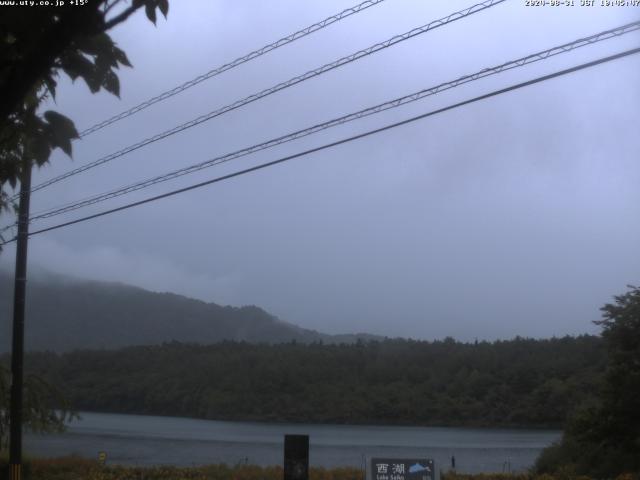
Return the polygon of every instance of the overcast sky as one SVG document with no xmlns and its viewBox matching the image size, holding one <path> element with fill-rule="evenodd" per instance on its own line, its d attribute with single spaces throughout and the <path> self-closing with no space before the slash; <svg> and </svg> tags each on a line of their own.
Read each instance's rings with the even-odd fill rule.
<svg viewBox="0 0 640 480">
<path fill-rule="evenodd" d="M 640 129 L 640 56 L 636 55 L 444 113 L 406 126 L 195 191 L 30 238 L 29 268 L 136 285 L 156 291 L 168 291 L 222 304 L 260 306 L 284 320 L 328 333 L 359 332 L 430 339 L 449 335 L 464 340 L 595 333 L 600 306 L 640 279 Z M 34 194 L 32 213 L 216 156 L 516 58 L 640 19 L 640 7 L 574 7 L 526 7 L 524 0 L 510 1 L 407 41 L 242 108 Z M 91 95 L 84 83 L 61 81 L 55 108 L 73 118 L 80 130 L 261 46 L 355 4 L 357 0 L 173 1 L 168 19 L 154 27 L 141 13 L 111 33 L 135 66 L 121 71 L 122 99 L 105 94 Z M 318 66 L 475 3 L 471 1 L 390 0 L 213 79 L 75 143 L 73 161 L 57 153 L 50 165 L 35 174 L 35 184 Z M 368 130 L 502 87 L 640 45 L 637 32 L 445 92 L 416 103 L 60 217 L 32 224 L 33 230 L 174 189 Z M 5 269 L 13 266 L 14 248 L 8 247 L 0 257 Z"/>
</svg>

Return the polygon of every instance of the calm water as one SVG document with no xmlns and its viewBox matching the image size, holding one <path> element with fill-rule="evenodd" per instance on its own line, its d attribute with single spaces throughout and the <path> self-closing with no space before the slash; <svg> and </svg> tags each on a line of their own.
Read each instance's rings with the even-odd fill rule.
<svg viewBox="0 0 640 480">
<path fill-rule="evenodd" d="M 451 455 L 455 455 L 457 471 L 466 472 L 493 472 L 507 470 L 523 470 L 531 466 L 541 449 L 559 438 L 560 431 L 415 427 L 402 427 L 271 424 L 211 421 L 181 418 L 91 413 L 81 413 L 82 421 L 74 421 L 65 434 L 43 435 L 28 434 L 25 438 L 25 451 L 37 456 L 59 456 L 73 454 L 95 459 L 99 451 L 105 451 L 108 456 L 107 462 L 130 465 L 157 465 L 161 464 L 190 465 L 246 462 L 261 465 L 281 465 L 283 457 L 283 437 L 285 433 L 310 434 L 310 465 L 315 466 L 363 466 L 365 459 L 372 456 L 387 457 L 426 457 L 435 459 L 436 470 L 449 468 Z"/>
</svg>

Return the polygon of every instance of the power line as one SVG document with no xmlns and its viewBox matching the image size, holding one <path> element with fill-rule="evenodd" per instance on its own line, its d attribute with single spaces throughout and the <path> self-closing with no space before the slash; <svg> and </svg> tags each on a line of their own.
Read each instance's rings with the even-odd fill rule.
<svg viewBox="0 0 640 480">
<path fill-rule="evenodd" d="M 352 113 L 300 130 L 230 153 L 196 164 L 104 193 L 46 210 L 31 217 L 31 221 L 52 217 L 123 195 L 166 181 L 207 168 L 231 161 L 244 156 L 304 137 L 326 129 L 398 107 L 473 81 L 536 62 L 592 44 L 629 33 L 640 29 L 640 20 L 583 38 L 492 67 L 484 69 L 478 72 L 460 77 L 452 81 L 447 82 Z"/>
<path fill-rule="evenodd" d="M 281 47 L 313 33 L 341 20 L 380 3 L 385 0 L 367 0 L 359 4 L 346 9 L 339 13 L 307 27 L 251 52 L 230 62 L 209 71 L 197 77 L 147 100 L 131 108 L 98 123 L 80 132 L 80 137 L 85 137 L 105 127 L 139 112 L 155 104 L 178 94 L 204 81 L 252 60 Z"/>
<path fill-rule="evenodd" d="M 246 174 L 340 145 L 376 134 L 429 117 L 502 94 L 565 75 L 635 54 L 640 53 L 640 47 L 638 47 L 582 64 L 516 84 L 482 95 L 388 125 L 301 152 L 239 171 L 196 184 L 105 211 L 31 232 L 30 236 L 39 234 L 69 226 L 145 204 Z M 16 241 L 14 239 L 1 244 L 3 245 Z"/>
<path fill-rule="evenodd" d="M 248 104 L 272 94 L 367 56 L 414 37 L 504 2 L 505 0 L 486 0 L 483 2 L 453 13 L 447 16 L 411 30 L 403 34 L 397 35 L 389 39 L 305 73 L 237 101 L 158 134 L 87 164 L 60 175 L 33 187 L 30 192 L 37 191 L 65 179 L 110 161 L 150 144 L 195 126 Z"/>
</svg>

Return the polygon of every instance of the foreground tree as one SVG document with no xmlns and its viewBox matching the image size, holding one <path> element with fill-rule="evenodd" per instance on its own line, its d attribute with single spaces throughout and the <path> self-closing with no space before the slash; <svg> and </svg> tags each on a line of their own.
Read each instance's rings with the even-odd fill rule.
<svg viewBox="0 0 640 480">
<path fill-rule="evenodd" d="M 608 365 L 599 401 L 596 405 L 587 406 L 576 412 L 568 424 L 561 442 L 543 452 L 537 463 L 537 470 L 548 473 L 562 468 L 574 473 L 596 476 L 614 476 L 624 472 L 640 472 L 640 288 L 631 286 L 627 293 L 615 297 L 615 303 L 602 307 L 603 319 L 594 323 L 602 326 L 602 335 L 608 351 Z"/>
<path fill-rule="evenodd" d="M 126 20 L 139 9 L 144 7 L 147 17 L 155 23 L 157 9 L 166 17 L 168 10 L 168 0 L 132 0 L 131 4 L 122 0 L 81 0 L 53 5 L 11 6 L 5 5 L 0 16 L 0 213 L 16 206 L 6 189 L 9 185 L 13 190 L 21 180 L 24 187 L 21 202 L 21 226 L 28 224 L 28 192 L 32 167 L 47 164 L 53 150 L 58 147 L 71 157 L 72 151 L 71 141 L 79 136 L 72 120 L 52 110 L 41 112 L 40 106 L 47 97 L 55 98 L 58 77 L 62 72 L 74 80 L 82 78 L 94 94 L 102 89 L 119 96 L 120 85 L 116 71 L 120 66 L 131 66 L 124 52 L 115 45 L 107 31 Z M 0 370 L 0 449 L 4 443 L 9 422 L 13 430 L 11 451 L 12 473 L 20 479 L 21 448 L 20 428 L 22 423 L 37 431 L 63 430 L 68 413 L 56 389 L 36 377 L 27 377 L 23 385 L 22 364 L 23 333 L 17 326 L 23 324 L 26 269 L 26 231 L 23 227 L 17 250 L 16 283 L 16 301 L 14 305 L 14 341 L 12 355 L 12 380 L 4 369 Z M 0 230 L 0 242 L 4 239 Z"/>
<path fill-rule="evenodd" d="M 80 5 L 66 5 L 62 7 L 40 6 L 26 8 L 4 6 L 0 18 L 0 211 L 15 207 L 6 189 L 16 187 L 23 168 L 47 163 L 52 150 L 59 147 L 70 157 L 72 152 L 71 141 L 79 136 L 71 119 L 53 111 L 39 112 L 39 108 L 45 98 L 55 98 L 57 81 L 61 72 L 75 80 L 81 77 L 94 94 L 102 89 L 119 96 L 120 87 L 116 70 L 121 66 L 131 66 L 126 54 L 114 44 L 107 31 L 126 20 L 139 9 L 144 8 L 148 18 L 155 23 L 158 9 L 166 17 L 168 10 L 168 0 L 133 0 L 130 5 L 122 0 L 92 0 Z"/>
<path fill-rule="evenodd" d="M 70 407 L 68 402 L 58 389 L 36 375 L 28 375 L 25 381 L 24 425 L 33 432 L 42 433 L 63 431 L 67 423 L 78 416 Z M 9 372 L 4 366 L 0 364 L 0 453 L 7 447 L 9 428 L 9 405 L 10 401 Z"/>
</svg>

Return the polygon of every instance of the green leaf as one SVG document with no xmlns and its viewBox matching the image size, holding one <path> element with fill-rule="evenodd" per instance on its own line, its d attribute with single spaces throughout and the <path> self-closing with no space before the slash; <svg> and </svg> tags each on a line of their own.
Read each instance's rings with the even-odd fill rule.
<svg viewBox="0 0 640 480">
<path fill-rule="evenodd" d="M 60 132 L 60 134 L 66 137 L 73 139 L 79 138 L 78 133 L 72 120 L 65 116 L 55 111 L 49 110 L 44 113 L 44 117 L 50 125 L 54 128 L 56 132 Z"/>
<path fill-rule="evenodd" d="M 35 108 L 39 104 L 39 100 L 38 91 L 40 87 L 37 83 L 34 87 L 27 92 L 24 102 L 26 106 Z"/>
<path fill-rule="evenodd" d="M 109 92 L 120 98 L 120 86 L 118 76 L 112 71 L 110 70 L 105 73 L 102 86 Z"/>
<path fill-rule="evenodd" d="M 83 57 L 75 52 L 69 53 L 63 57 L 60 61 L 61 66 L 64 72 L 74 81 L 80 76 L 82 70 L 87 67 L 82 64 L 87 60 Z"/>
<path fill-rule="evenodd" d="M 132 65 L 129 60 L 124 51 L 119 48 L 115 46 L 114 47 L 114 56 L 119 63 L 128 67 L 132 67 Z"/>
<path fill-rule="evenodd" d="M 49 92 L 52 96 L 53 99 L 55 100 L 56 89 L 57 83 L 53 78 L 51 75 L 48 75 L 44 77 L 44 82 Z"/>
<path fill-rule="evenodd" d="M 16 151 L 5 151 L 0 153 L 0 177 L 3 183 L 8 182 L 14 190 L 17 184 L 18 168 L 21 162 L 22 157 L 23 156 Z"/>
<path fill-rule="evenodd" d="M 167 17 L 169 6 L 168 0 L 158 0 L 158 7 L 165 18 Z"/>
<path fill-rule="evenodd" d="M 148 0 L 145 4 L 145 11 L 148 18 L 152 23 L 156 24 L 156 19 L 155 4 Z"/>
<path fill-rule="evenodd" d="M 118 68 L 118 64 L 117 60 L 113 54 L 113 51 L 105 54 L 100 54 L 94 57 L 94 62 L 95 70 L 97 74 L 104 76 L 106 72 L 111 70 L 113 68 Z"/>
<path fill-rule="evenodd" d="M 82 41 L 78 47 L 81 51 L 91 55 L 98 55 L 112 52 L 115 46 L 114 43 L 109 35 L 105 33 L 102 33 L 94 36 L 82 38 Z"/>
<path fill-rule="evenodd" d="M 69 138 L 59 138 L 61 139 L 56 139 L 56 141 L 51 145 L 55 148 L 56 147 L 61 148 L 70 158 L 72 155 L 72 146 L 71 142 Z"/>
<path fill-rule="evenodd" d="M 72 149 L 71 140 L 79 137 L 78 133 L 72 120 L 65 116 L 54 111 L 46 111 L 44 116 L 48 123 L 48 133 L 52 146 L 61 148 L 68 156 L 72 156 Z"/>
<path fill-rule="evenodd" d="M 92 93 L 96 93 L 101 88 L 102 80 L 96 73 L 95 65 L 83 55 L 77 52 L 72 52 L 62 59 L 62 67 L 66 74 L 74 80 L 81 76 L 84 79 Z"/>
<path fill-rule="evenodd" d="M 47 142 L 45 137 L 39 136 L 31 141 L 30 144 L 29 154 L 35 161 L 38 166 L 41 166 L 47 162 L 51 153 L 51 145 Z"/>
</svg>

